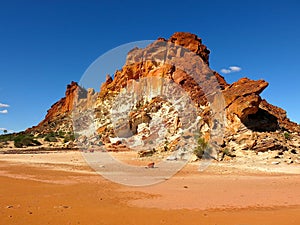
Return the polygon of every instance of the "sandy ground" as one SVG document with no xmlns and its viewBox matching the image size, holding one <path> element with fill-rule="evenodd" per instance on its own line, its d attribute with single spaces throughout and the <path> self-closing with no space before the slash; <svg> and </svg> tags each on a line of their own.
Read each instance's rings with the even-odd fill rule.
<svg viewBox="0 0 300 225">
<path fill-rule="evenodd" d="M 146 224 L 153 225 L 161 224 L 234 225 L 255 225 L 300 224 L 300 180 L 299 165 L 257 165 L 242 163 L 213 163 L 203 172 L 197 171 L 197 163 L 189 164 L 175 176 L 163 183 L 146 187 L 130 187 L 116 184 L 104 179 L 90 169 L 79 152 L 72 151 L 43 154 L 0 154 L 0 224 L 100 224 L 115 225 Z M 135 160 L 132 156 L 119 154 L 120 159 L 130 162 Z M 147 163 L 147 160 L 137 162 L 142 165 Z"/>
</svg>

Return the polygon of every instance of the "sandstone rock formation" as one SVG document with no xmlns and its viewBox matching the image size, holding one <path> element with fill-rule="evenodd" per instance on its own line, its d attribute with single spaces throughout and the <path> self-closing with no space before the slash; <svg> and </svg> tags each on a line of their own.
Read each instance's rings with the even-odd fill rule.
<svg viewBox="0 0 300 225">
<path fill-rule="evenodd" d="M 72 122 L 70 116 L 75 105 L 79 99 L 83 99 L 87 98 L 87 91 L 79 86 L 76 82 L 72 81 L 71 84 L 67 85 L 67 88 L 65 93 L 65 97 L 61 98 L 59 101 L 52 105 L 50 109 L 47 112 L 45 119 L 38 124 L 38 125 L 33 127 L 26 130 L 27 133 L 44 133 L 55 132 L 60 130 L 65 131 L 72 131 Z"/>
<path fill-rule="evenodd" d="M 176 45 L 182 46 L 185 48 L 186 48 L 200 56 L 204 63 L 209 64 L 209 54 L 210 52 L 205 45 L 202 44 L 202 41 L 197 35 L 189 33 L 183 32 L 177 32 L 173 34 L 168 41 L 169 42 L 173 43 Z"/>
<path fill-rule="evenodd" d="M 116 144 L 110 142 L 115 135 L 111 111 L 116 97 L 122 89 L 131 84 L 134 88 L 135 80 L 147 77 L 161 77 L 170 80 L 181 87 L 189 96 L 198 110 L 199 115 L 202 119 L 199 124 L 199 129 L 205 136 L 215 124 L 212 120 L 212 112 L 210 108 L 215 100 L 210 97 L 217 91 L 212 89 L 217 81 L 218 88 L 224 99 L 224 110 L 226 117 L 224 138 L 220 148 L 229 150 L 230 152 L 250 150 L 257 152 L 273 151 L 286 152 L 300 148 L 300 129 L 299 125 L 289 120 L 284 110 L 269 103 L 260 97 L 261 92 L 269 85 L 265 80 L 254 81 L 247 78 L 243 78 L 229 85 L 222 76 L 216 72 L 209 69 L 209 50 L 195 34 L 179 32 L 172 35 L 168 40 L 160 38 L 154 43 L 144 49 L 135 48 L 128 53 L 127 60 L 123 68 L 115 73 L 113 78 L 108 74 L 106 80 L 101 86 L 99 94 L 91 89 L 85 90 L 73 82 L 67 87 L 66 96 L 52 106 L 44 120 L 35 127 L 28 129 L 27 132 L 32 133 L 46 132 L 62 130 L 72 130 L 71 113 L 76 104 L 76 114 L 79 119 L 77 124 L 87 129 L 92 120 L 96 128 L 90 139 L 90 145 L 96 145 L 102 143 L 116 149 Z M 163 101 L 156 98 L 149 99 L 145 98 L 141 100 L 130 115 L 130 129 L 139 141 L 151 140 L 149 129 L 155 127 L 152 123 L 162 117 L 168 125 L 168 135 L 160 150 L 176 148 L 179 143 L 179 132 L 182 127 L 182 122 L 172 108 Z M 198 78 L 190 76 L 198 62 L 201 72 L 205 76 Z M 168 59 L 162 53 L 164 44 L 170 44 Z M 175 57 L 191 54 L 189 62 L 183 62 Z M 158 90 L 162 84 L 157 84 L 150 88 Z M 177 66 L 169 62 L 169 58 L 176 60 Z M 82 137 L 85 143 L 89 142 L 89 137 Z M 145 58 L 149 57 L 149 60 L 140 61 L 141 57 Z M 189 52 L 175 46 L 183 46 Z M 180 65 L 184 66 L 189 70 L 183 70 Z M 137 88 L 134 92 L 138 93 L 141 89 Z M 206 85 L 198 86 L 199 82 Z M 206 139 L 211 138 L 207 134 Z M 153 49 L 158 50 L 153 53 Z"/>
</svg>

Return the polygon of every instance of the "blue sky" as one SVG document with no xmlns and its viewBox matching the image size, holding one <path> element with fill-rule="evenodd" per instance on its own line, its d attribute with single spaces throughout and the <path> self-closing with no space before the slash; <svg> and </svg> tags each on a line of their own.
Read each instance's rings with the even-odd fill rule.
<svg viewBox="0 0 300 225">
<path fill-rule="evenodd" d="M 228 82 L 233 82 L 244 76 L 254 79 L 266 79 L 270 84 L 262 96 L 270 102 L 287 110 L 288 116 L 296 122 L 300 122 L 299 105 L 300 90 L 299 86 L 300 56 L 300 3 L 296 1 L 266 1 L 225 1 L 219 0 L 201 1 L 149 1 L 145 4 L 140 1 L 13 1 L 0 2 L 0 128 L 17 131 L 23 130 L 38 123 L 43 119 L 51 105 L 64 96 L 66 85 L 72 81 L 79 81 L 88 66 L 101 55 L 113 48 L 129 42 L 144 40 L 152 40 L 161 37 L 168 37 L 177 31 L 186 31 L 194 33 L 201 37 L 211 51 L 210 60 L 210 67 L 219 72 L 224 69 L 230 70 L 230 66 L 241 67 L 240 72 L 235 69 L 232 73 L 223 74 Z M 99 74 L 104 80 L 106 74 Z"/>
</svg>

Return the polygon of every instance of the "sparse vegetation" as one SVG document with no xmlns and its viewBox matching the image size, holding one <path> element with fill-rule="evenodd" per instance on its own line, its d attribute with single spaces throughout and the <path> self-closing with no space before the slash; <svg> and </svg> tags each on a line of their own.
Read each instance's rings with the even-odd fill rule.
<svg viewBox="0 0 300 225">
<path fill-rule="evenodd" d="M 226 148 L 222 150 L 222 153 L 225 155 L 229 156 L 230 154 L 230 152 L 228 148 Z"/>
<path fill-rule="evenodd" d="M 24 132 L 0 135 L 0 142 L 1 146 L 5 146 L 6 145 L 10 143 L 8 142 L 13 142 L 14 146 L 18 148 L 26 147 L 31 146 L 38 146 L 43 145 L 37 140 L 43 139 L 47 142 L 56 142 L 63 139 L 64 143 L 75 140 L 75 135 L 71 132 L 65 133 L 67 132 L 61 131 L 57 131 L 59 132 L 55 132 L 32 135 L 34 134 L 28 134 Z"/>
<path fill-rule="evenodd" d="M 75 135 L 73 134 L 68 134 L 64 137 L 64 141 L 63 139 L 64 143 L 66 143 L 70 141 L 74 141 L 75 139 Z"/>
<path fill-rule="evenodd" d="M 64 138 L 65 136 L 65 132 L 64 132 L 60 130 L 58 133 L 58 135 L 60 138 Z"/>
<path fill-rule="evenodd" d="M 197 137 L 197 146 L 194 150 L 194 154 L 200 159 L 204 158 L 202 157 L 206 158 L 210 156 L 211 148 L 209 145 L 202 136 L 201 134 Z"/>
<path fill-rule="evenodd" d="M 30 146 L 39 146 L 42 144 L 37 140 L 35 139 L 33 135 L 24 134 L 21 134 L 17 135 L 14 139 L 14 146 L 18 148 L 20 148 Z"/>
<path fill-rule="evenodd" d="M 44 141 L 51 142 L 57 142 L 57 138 L 55 137 L 50 136 L 46 136 L 44 139 Z"/>
<path fill-rule="evenodd" d="M 59 134 L 54 132 L 50 132 L 52 133 L 47 134 L 44 139 L 44 141 L 51 142 L 57 142 L 57 137 L 59 137 Z"/>
<path fill-rule="evenodd" d="M 291 136 L 289 132 L 284 132 L 284 134 L 283 134 L 285 139 L 288 140 L 290 140 Z"/>
<path fill-rule="evenodd" d="M 220 151 L 221 155 L 221 160 L 220 158 L 221 162 L 225 157 L 226 156 L 228 156 L 232 158 L 237 156 L 231 152 L 228 148 L 225 148 Z"/>
<path fill-rule="evenodd" d="M 57 142 L 59 138 L 60 139 L 63 139 L 64 144 L 65 143 L 70 141 L 74 141 L 75 139 L 75 137 L 73 133 L 71 132 L 66 133 L 66 132 L 59 130 L 61 131 L 56 132 L 52 132 L 47 134 L 42 137 L 44 137 L 44 141 L 51 142 Z"/>
<path fill-rule="evenodd" d="M 0 142 L 2 142 L 13 141 L 16 135 L 17 134 L 3 134 L 5 135 L 0 135 Z"/>
</svg>

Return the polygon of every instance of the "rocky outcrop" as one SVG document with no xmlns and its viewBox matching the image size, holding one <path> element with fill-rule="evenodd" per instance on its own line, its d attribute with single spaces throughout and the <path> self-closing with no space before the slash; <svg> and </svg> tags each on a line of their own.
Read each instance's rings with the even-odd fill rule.
<svg viewBox="0 0 300 225">
<path fill-rule="evenodd" d="M 297 123 L 290 121 L 291 120 L 287 118 L 287 114 L 286 111 L 280 108 L 269 103 L 265 100 L 262 100 L 260 103 L 260 107 L 263 111 L 264 110 L 277 119 L 278 123 L 278 126 L 282 129 L 287 131 L 292 132 L 300 133 L 300 127 Z"/>
<path fill-rule="evenodd" d="M 266 81 L 260 80 L 257 81 L 251 80 L 247 78 L 243 78 L 229 86 L 226 90 L 223 91 L 223 92 L 227 106 L 233 103 L 237 98 L 248 96 L 253 94 L 258 95 L 269 85 Z"/>
<path fill-rule="evenodd" d="M 65 97 L 60 100 L 51 106 L 51 107 L 47 112 L 47 114 L 43 122 L 46 122 L 52 120 L 56 117 L 63 114 L 71 112 L 79 97 L 80 98 L 86 98 L 86 94 L 87 94 L 86 90 L 80 87 L 76 82 L 72 81 L 71 84 L 67 85 L 67 89 L 65 93 Z"/>
<path fill-rule="evenodd" d="M 38 125 L 33 127 L 26 130 L 26 133 L 44 133 L 55 132 L 60 130 L 68 132 L 72 131 L 72 122 L 70 116 L 75 104 L 77 103 L 79 99 L 83 99 L 87 98 L 87 91 L 79 86 L 76 82 L 72 81 L 71 84 L 67 85 L 67 88 L 65 93 L 65 97 L 64 97 L 54 104 L 51 107 L 47 112 L 45 119 L 38 124 Z"/>
<path fill-rule="evenodd" d="M 263 80 L 255 81 L 247 78 L 243 78 L 229 85 L 222 76 L 209 68 L 209 51 L 200 38 L 193 34 L 181 32 L 177 32 L 168 39 L 160 38 L 152 44 L 143 49 L 135 48 L 129 52 L 125 64 L 122 69 L 115 72 L 113 79 L 110 75 L 106 75 L 106 81 L 101 85 L 100 92 L 96 93 L 93 89 L 84 90 L 74 82 L 68 85 L 65 97 L 53 105 L 49 110 L 44 120 L 37 126 L 26 130 L 32 132 L 42 133 L 61 130 L 72 130 L 72 122 L 70 116 L 75 104 L 77 106 L 78 124 L 87 129 L 90 122 L 94 122 L 96 127 L 95 132 L 98 138 L 90 137 L 93 142 L 93 146 L 103 142 L 112 151 L 119 149 L 127 149 L 122 142 L 111 143 L 112 138 L 116 137 L 111 112 L 116 97 L 122 88 L 130 86 L 138 96 L 142 91 L 137 80 L 141 81 L 144 77 L 162 77 L 173 82 L 184 90 L 191 99 L 197 108 L 199 117 L 201 116 L 200 129 L 206 139 L 210 138 L 207 134 L 213 126 L 211 107 L 217 100 L 209 97 L 219 90 L 225 101 L 224 109 L 227 125 L 223 143 L 221 147 L 224 151 L 228 149 L 232 152 L 251 150 L 258 152 L 276 151 L 289 152 L 300 147 L 299 135 L 300 131 L 299 125 L 289 120 L 285 111 L 261 99 L 260 95 L 269 84 Z M 178 144 L 180 137 L 179 132 L 182 127 L 182 122 L 171 106 L 164 100 L 157 98 L 143 98 L 129 115 L 128 121 L 130 130 L 125 129 L 123 133 L 129 132 L 135 136 L 134 141 L 154 142 L 159 138 L 150 132 L 161 120 L 165 123 L 169 133 L 165 140 L 161 140 L 162 145 L 154 150 L 150 149 L 151 154 L 158 154 L 167 149 L 175 149 Z M 162 83 L 152 82 L 149 93 L 160 90 Z M 190 76 L 190 72 L 199 72 L 204 75 L 198 78 Z M 189 60 L 180 61 L 180 56 L 185 54 L 190 55 Z M 89 139 L 83 135 L 84 144 L 88 144 Z M 168 58 L 164 51 L 166 43 L 168 47 Z M 175 46 L 182 46 L 190 51 L 184 50 Z M 171 63 L 171 58 L 178 63 L 176 65 Z"/>
<path fill-rule="evenodd" d="M 255 81 L 247 78 L 243 78 L 238 81 L 227 87 L 223 92 L 224 97 L 226 105 L 229 120 L 232 120 L 232 114 L 237 115 L 242 121 L 247 119 L 248 115 L 254 114 L 258 112 L 261 99 L 259 95 L 269 84 L 265 81 L 261 80 Z"/>
<path fill-rule="evenodd" d="M 219 74 L 210 70 L 208 66 L 209 62 L 209 54 L 210 52 L 204 44 L 203 46 L 201 39 L 194 34 L 182 32 L 178 32 L 174 34 L 167 40 L 160 38 L 152 45 L 150 45 L 144 49 L 133 48 L 128 54 L 126 63 L 121 70 L 115 72 L 113 81 L 109 75 L 108 75 L 105 83 L 101 86 L 99 97 L 103 99 L 110 93 L 116 93 L 122 88 L 126 87 L 128 81 L 133 80 L 138 80 L 144 77 L 154 77 L 159 76 L 173 81 L 184 89 L 189 95 L 194 102 L 198 105 L 203 105 L 207 103 L 205 93 L 209 92 L 209 88 L 216 86 L 215 82 L 223 89 L 228 86 L 224 78 Z M 200 62 L 198 66 L 202 69 L 201 73 L 207 76 L 200 76 L 200 80 L 196 80 L 186 71 L 182 69 L 184 67 L 189 68 L 193 64 L 192 60 Z M 194 55 L 190 56 L 191 61 L 185 62 L 178 61 L 178 58 L 185 53 L 183 48 L 185 48 Z M 176 63 L 181 66 L 177 67 L 171 63 Z M 197 67 L 197 62 L 193 65 Z M 194 72 L 199 74 L 199 70 Z M 204 84 L 200 87 L 199 83 Z M 162 62 L 166 60 L 166 63 Z M 176 46 L 181 46 L 177 48 Z"/>
<path fill-rule="evenodd" d="M 210 52 L 205 45 L 202 44 L 202 40 L 197 35 L 185 32 L 176 32 L 169 38 L 168 42 L 175 43 L 173 44 L 178 45 L 190 50 L 200 56 L 200 57 L 205 63 L 209 65 L 209 56 Z"/>
</svg>

